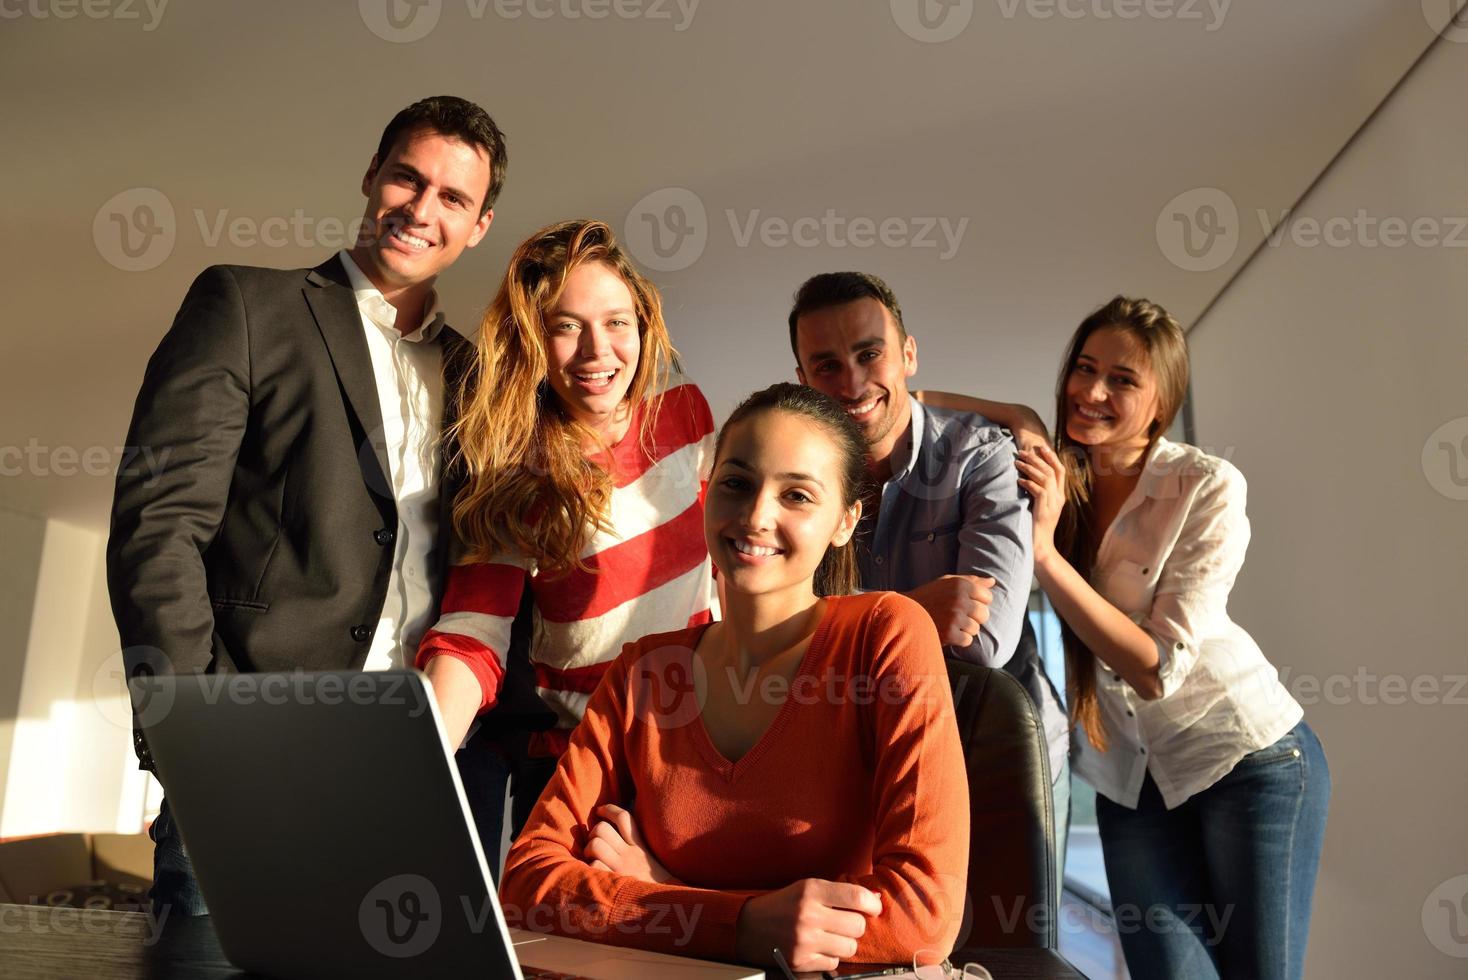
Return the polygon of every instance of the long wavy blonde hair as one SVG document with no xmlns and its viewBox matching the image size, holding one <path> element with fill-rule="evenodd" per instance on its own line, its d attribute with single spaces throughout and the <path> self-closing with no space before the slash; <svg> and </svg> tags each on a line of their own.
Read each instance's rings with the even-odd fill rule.
<svg viewBox="0 0 1468 980">
<path fill-rule="evenodd" d="M 607 223 L 582 219 L 553 224 L 534 233 L 515 250 L 497 295 L 480 322 L 475 362 L 456 394 L 457 418 L 450 432 L 457 449 L 453 463 L 464 482 L 453 505 L 453 524 L 466 549 L 465 560 L 482 561 L 506 552 L 533 556 L 546 571 L 585 567 L 579 556 L 595 533 L 610 529 L 609 508 L 614 482 L 608 448 L 599 434 L 573 418 L 550 386 L 544 317 L 559 301 L 570 273 L 585 263 L 603 262 L 617 273 L 631 291 L 640 339 L 640 356 L 625 399 L 640 418 L 638 438 L 649 448 L 656 420 L 656 398 L 679 365 L 663 319 L 660 293 L 630 262 Z"/>
<path fill-rule="evenodd" d="M 1133 336 L 1144 348 L 1157 381 L 1158 417 L 1149 428 L 1145 460 L 1160 437 L 1169 429 L 1187 394 L 1189 363 L 1185 333 L 1176 319 L 1160 306 L 1145 299 L 1118 296 L 1083 320 L 1070 341 L 1057 381 L 1055 450 L 1066 465 L 1066 500 L 1055 531 L 1056 550 L 1089 582 L 1100 543 L 1091 499 L 1094 476 L 1087 446 L 1069 438 L 1066 422 L 1070 408 L 1065 388 L 1088 338 L 1099 329 L 1117 328 Z M 1062 619 L 1062 637 L 1065 650 L 1068 697 L 1072 721 L 1081 727 L 1094 746 L 1105 751 L 1108 741 L 1096 691 L 1095 657 Z"/>
</svg>

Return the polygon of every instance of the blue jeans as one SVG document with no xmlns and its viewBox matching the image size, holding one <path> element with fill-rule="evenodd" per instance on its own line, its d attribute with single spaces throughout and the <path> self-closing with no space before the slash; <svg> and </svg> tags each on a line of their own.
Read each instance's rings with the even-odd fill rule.
<svg viewBox="0 0 1468 980">
<path fill-rule="evenodd" d="M 500 871 L 500 850 L 503 836 L 504 804 L 507 793 L 511 794 L 511 839 L 516 838 L 527 822 L 530 812 L 553 774 L 558 760 L 551 758 L 526 758 L 523 753 L 500 746 L 479 745 L 473 740 L 456 754 L 462 784 L 476 823 L 482 849 L 492 878 L 497 884 Z"/>
<path fill-rule="evenodd" d="M 1113 910 L 1127 966 L 1134 980 L 1212 978 L 1260 980 L 1296 980 L 1302 976 L 1314 886 L 1322 847 L 1331 783 L 1326 757 L 1313 731 L 1303 721 L 1274 744 L 1247 755 L 1217 783 L 1168 811 L 1149 773 L 1135 811 L 1098 796 L 1096 810 Z"/>
<path fill-rule="evenodd" d="M 1057 900 L 1063 891 L 1065 861 L 1071 817 L 1071 772 L 1068 758 L 1062 763 L 1052 787 L 1054 801 L 1056 889 Z"/>
</svg>

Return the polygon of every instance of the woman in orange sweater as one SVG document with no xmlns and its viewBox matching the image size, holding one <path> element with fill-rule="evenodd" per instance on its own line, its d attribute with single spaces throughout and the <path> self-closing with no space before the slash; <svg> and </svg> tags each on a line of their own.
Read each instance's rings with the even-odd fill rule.
<svg viewBox="0 0 1468 980">
<path fill-rule="evenodd" d="M 921 606 L 893 592 L 855 595 L 856 571 L 850 541 L 860 516 L 865 451 L 860 432 L 835 402 L 804 385 L 778 384 L 752 396 L 736 409 L 720 434 L 705 509 L 705 536 L 725 589 L 724 620 L 629 643 L 603 678 L 550 783 L 507 859 L 500 895 L 511 924 L 587 939 L 684 955 L 775 965 L 781 957 L 795 970 L 832 970 L 841 962 L 909 962 L 919 949 L 945 954 L 956 940 L 963 908 L 968 850 L 968 798 L 965 771 L 938 635 Z"/>
</svg>

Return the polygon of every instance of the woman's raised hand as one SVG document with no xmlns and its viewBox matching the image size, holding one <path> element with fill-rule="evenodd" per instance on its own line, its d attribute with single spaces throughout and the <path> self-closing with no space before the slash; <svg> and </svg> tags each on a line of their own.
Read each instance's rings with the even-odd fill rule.
<svg viewBox="0 0 1468 980">
<path fill-rule="evenodd" d="M 584 856 L 591 867 L 659 884 L 677 882 L 652 855 L 630 812 L 613 804 L 605 804 L 596 811 L 600 818 L 593 826 L 584 850 Z"/>
<path fill-rule="evenodd" d="M 1054 534 L 1065 500 L 1066 470 L 1063 462 L 1050 445 L 1042 443 L 1019 454 L 1015 462 L 1020 475 L 1019 486 L 1032 496 L 1032 512 L 1034 547 L 1034 559 L 1038 564 L 1054 553 Z"/>
</svg>

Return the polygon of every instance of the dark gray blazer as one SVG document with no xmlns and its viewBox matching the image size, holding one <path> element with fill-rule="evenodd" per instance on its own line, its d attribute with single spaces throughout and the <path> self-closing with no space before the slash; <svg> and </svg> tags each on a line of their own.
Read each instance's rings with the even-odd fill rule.
<svg viewBox="0 0 1468 980">
<path fill-rule="evenodd" d="M 384 601 L 393 559 L 397 520 L 382 440 L 382 422 L 372 365 L 355 298 L 341 261 L 335 256 L 313 270 L 278 270 L 237 266 L 211 266 L 195 280 L 166 336 L 148 363 L 129 428 L 128 445 L 148 448 L 153 469 L 124 468 L 117 480 L 107 552 L 108 589 L 129 672 L 227 672 L 359 669 L 365 661 Z M 472 362 L 473 346 L 447 327 L 439 333 L 445 374 L 445 427 L 453 421 L 453 391 Z M 455 479 L 440 479 L 440 532 L 432 586 L 435 598 L 441 597 Z M 146 747 L 135 737 L 145 766 Z"/>
</svg>

